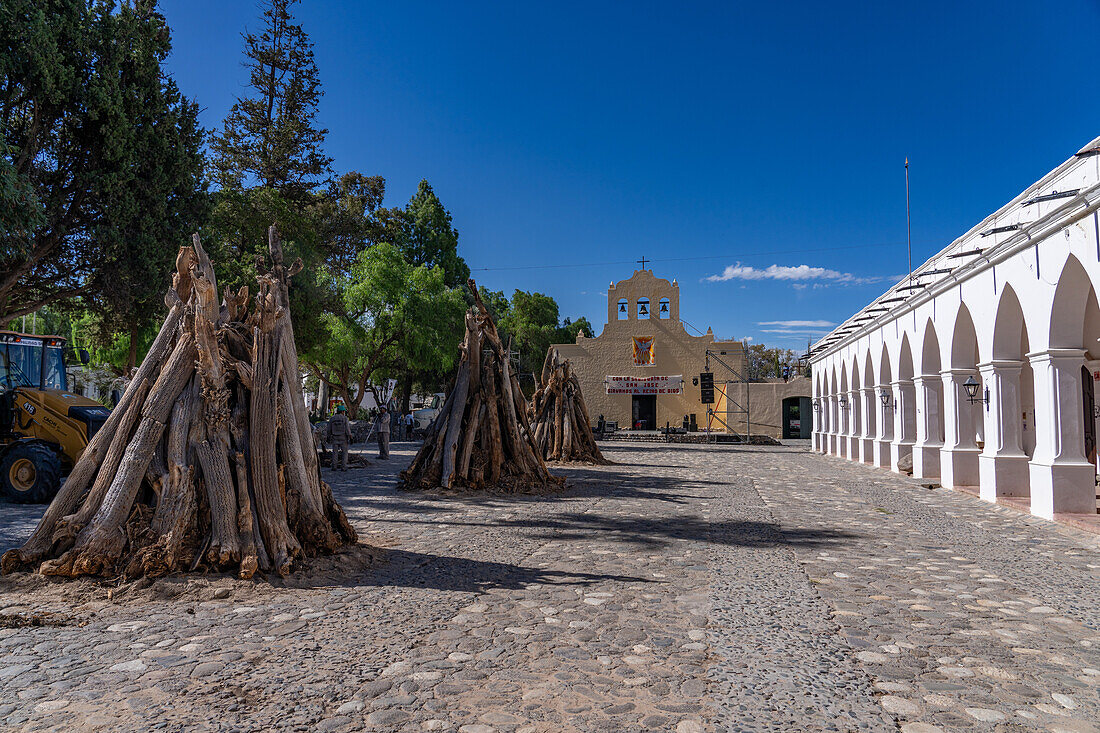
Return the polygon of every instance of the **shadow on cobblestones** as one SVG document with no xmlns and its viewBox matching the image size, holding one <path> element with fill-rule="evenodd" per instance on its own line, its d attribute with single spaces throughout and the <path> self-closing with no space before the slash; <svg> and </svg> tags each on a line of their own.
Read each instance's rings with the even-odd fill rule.
<svg viewBox="0 0 1100 733">
<path fill-rule="evenodd" d="M 450 522 L 453 527 L 506 527 L 538 530 L 525 535 L 532 539 L 562 541 L 610 541 L 631 543 L 649 548 L 663 548 L 676 541 L 705 539 L 714 544 L 739 547 L 754 547 L 799 546 L 808 548 L 835 547 L 860 537 L 856 534 L 831 530 L 785 529 L 774 523 L 751 521 L 713 521 L 692 517 L 682 517 L 672 524 L 664 518 L 650 519 L 608 516 L 587 512 L 537 519 L 504 519 L 494 522 Z M 375 519 L 376 523 L 433 525 L 432 521 L 412 519 Z"/>
<path fill-rule="evenodd" d="M 574 586 L 589 586 L 611 582 L 634 583 L 654 583 L 652 579 L 637 576 L 553 570 L 451 556 L 423 553 L 399 549 L 391 549 L 386 552 L 386 563 L 375 570 L 353 578 L 348 578 L 341 584 L 350 587 L 394 587 L 427 588 L 448 591 L 482 593 L 492 589 L 522 589 L 532 584 Z"/>
</svg>

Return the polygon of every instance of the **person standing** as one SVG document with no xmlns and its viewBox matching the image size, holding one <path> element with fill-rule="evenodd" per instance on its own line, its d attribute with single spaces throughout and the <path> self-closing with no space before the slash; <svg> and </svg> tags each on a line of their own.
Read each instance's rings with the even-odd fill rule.
<svg viewBox="0 0 1100 733">
<path fill-rule="evenodd" d="M 393 434 L 394 432 L 393 440 L 398 441 L 403 441 L 407 439 L 405 433 L 405 425 L 403 420 L 398 414 L 393 420 Z"/>
<path fill-rule="evenodd" d="M 413 440 L 415 431 L 415 419 L 411 411 L 410 411 L 404 419 L 406 424 L 407 440 Z"/>
<path fill-rule="evenodd" d="M 346 415 L 346 407 L 341 404 L 336 407 L 336 412 L 328 422 L 326 430 L 326 439 L 333 447 L 331 462 L 331 469 L 336 471 L 339 457 L 339 470 L 348 471 L 348 448 L 350 437 L 350 423 Z"/>
<path fill-rule="evenodd" d="M 389 455 L 390 429 L 391 431 L 390 416 L 384 404 L 380 409 L 377 426 L 378 433 L 379 455 L 379 459 L 388 459 Z"/>
</svg>

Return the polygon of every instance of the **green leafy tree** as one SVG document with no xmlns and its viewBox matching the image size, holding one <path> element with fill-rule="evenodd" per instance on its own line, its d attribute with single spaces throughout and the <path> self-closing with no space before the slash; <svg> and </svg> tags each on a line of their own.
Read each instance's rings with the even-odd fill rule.
<svg viewBox="0 0 1100 733">
<path fill-rule="evenodd" d="M 532 373 L 540 369 L 549 345 L 553 343 L 559 324 L 559 312 L 557 302 L 551 297 L 537 292 L 532 293 L 516 289 L 513 294 L 508 312 L 500 323 L 501 330 L 511 338 L 513 349 L 519 352 L 520 370 L 525 372 Z"/>
<path fill-rule="evenodd" d="M 149 308 L 144 280 L 159 268 L 164 249 L 173 255 L 172 241 L 198 224 L 205 212 L 205 191 L 201 184 L 200 134 L 195 105 L 184 99 L 160 66 L 170 47 L 169 30 L 152 0 L 143 0 L 117 8 L 105 0 L 6 0 L 0 4 L 0 306 L 0 322 L 82 295 L 91 298 L 90 307 L 119 307 L 126 322 L 140 322 Z M 156 242 L 158 251 L 145 254 L 150 242 Z M 127 278 L 121 282 L 111 277 L 111 270 Z M 140 262 L 128 262 L 138 252 Z"/>
<path fill-rule="evenodd" d="M 583 316 L 573 321 L 567 318 L 563 321 L 562 325 L 556 330 L 552 343 L 559 343 L 564 344 L 575 343 L 578 333 L 582 334 L 587 338 L 591 338 L 595 335 L 593 329 L 587 318 Z"/>
<path fill-rule="evenodd" d="M 578 331 L 590 338 L 593 334 L 592 326 L 584 316 L 574 321 L 567 318 L 559 323 L 559 306 L 552 297 L 541 293 L 516 290 L 510 303 L 500 291 L 492 291 L 482 287 L 479 291 L 505 339 L 511 339 L 513 351 L 519 351 L 520 369 L 522 373 L 535 374 L 540 370 L 549 346 L 555 343 L 575 343 Z"/>
<path fill-rule="evenodd" d="M 457 252 L 459 232 L 453 227 L 451 216 L 426 180 L 421 180 L 415 193 L 404 209 L 388 209 L 381 216 L 386 238 L 397 246 L 406 260 L 415 265 L 438 266 L 444 270 L 446 286 L 454 288 L 464 288 L 470 273 L 469 267 Z"/>
<path fill-rule="evenodd" d="M 442 268 L 412 265 L 391 244 L 379 244 L 362 251 L 348 274 L 332 283 L 333 292 L 338 294 L 338 306 L 323 314 L 321 320 L 326 335 L 302 355 L 311 372 L 338 394 L 352 410 L 360 404 L 371 384 L 398 374 L 404 364 L 414 363 L 428 369 L 446 372 L 454 367 L 464 326 L 465 303 L 458 290 L 446 287 Z"/>
<path fill-rule="evenodd" d="M 784 368 L 789 368 L 792 378 L 800 373 L 798 365 L 798 354 L 793 350 L 767 346 L 763 344 L 750 344 L 746 351 L 747 364 L 745 378 L 750 381 L 760 381 L 783 378 Z"/>
<path fill-rule="evenodd" d="M 479 286 L 479 295 L 487 310 L 499 329 L 502 322 L 509 312 L 511 305 L 503 291 L 496 291 L 490 290 L 484 286 Z"/>
<path fill-rule="evenodd" d="M 298 0 L 267 0 L 262 6 L 262 31 L 243 34 L 251 95 L 238 98 L 224 121 L 222 133 L 213 139 L 215 177 L 222 188 L 242 188 L 255 180 L 261 187 L 278 190 L 287 199 L 300 200 L 314 190 L 328 173 L 332 161 L 322 150 L 328 130 L 316 126 L 317 107 L 323 94 L 309 36 L 295 20 L 289 10 Z"/>
<path fill-rule="evenodd" d="M 404 208 L 382 209 L 378 211 L 378 219 L 381 230 L 379 236 L 395 245 L 406 261 L 414 265 L 441 268 L 446 285 L 466 297 L 466 284 L 470 274 L 469 268 L 458 253 L 458 232 L 453 226 L 451 214 L 447 211 L 428 182 L 422 179 L 415 194 Z M 449 376 L 446 372 L 414 361 L 406 361 L 399 371 L 399 400 L 403 411 L 408 411 L 413 388 L 423 392 L 432 392 L 442 389 Z"/>
</svg>

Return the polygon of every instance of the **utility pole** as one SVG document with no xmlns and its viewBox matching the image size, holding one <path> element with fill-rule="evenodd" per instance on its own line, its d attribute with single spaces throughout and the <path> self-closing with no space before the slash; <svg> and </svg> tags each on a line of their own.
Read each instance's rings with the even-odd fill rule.
<svg viewBox="0 0 1100 733">
<path fill-rule="evenodd" d="M 911 234 L 910 205 L 909 177 L 908 175 L 909 165 L 908 159 L 906 156 L 905 161 L 906 202 L 907 232 L 907 249 L 908 257 L 909 279 L 912 280 Z"/>
</svg>

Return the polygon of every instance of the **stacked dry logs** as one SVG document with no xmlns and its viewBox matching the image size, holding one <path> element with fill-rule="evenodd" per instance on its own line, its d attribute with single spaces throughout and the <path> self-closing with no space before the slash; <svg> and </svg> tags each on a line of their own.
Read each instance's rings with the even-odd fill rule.
<svg viewBox="0 0 1100 733">
<path fill-rule="evenodd" d="M 475 303 L 467 313 L 465 336 L 461 345 L 457 375 L 440 414 L 429 429 L 422 446 L 409 469 L 401 473 L 402 489 L 463 488 L 538 493 L 563 485 L 563 479 L 551 475 L 534 443 L 531 427 L 527 419 L 526 402 L 509 361 L 510 348 L 505 347 L 488 312 L 480 299 L 475 282 L 469 279 L 468 284 Z"/>
<path fill-rule="evenodd" d="M 556 348 L 550 347 L 544 362 L 539 385 L 529 406 L 529 418 L 534 428 L 536 446 L 545 460 L 586 463 L 603 465 L 608 463 L 602 455 L 595 441 L 580 383 L 572 368 L 570 361 L 562 358 Z"/>
<path fill-rule="evenodd" d="M 169 311 L 160 331 L 117 407 L 89 444 L 27 543 L 4 554 L 0 566 L 5 574 L 22 568 L 60 576 L 99 575 L 156 576 L 200 568 L 234 572 L 247 579 L 258 570 L 287 574 L 298 557 L 332 552 L 356 541 L 356 535 L 320 474 L 302 392 L 288 297 L 288 280 L 301 269 L 301 261 L 285 267 L 278 233 L 269 229 L 270 269 L 258 277 L 258 292 L 251 304 L 247 287 L 219 298 L 212 263 L 195 234 L 192 247 L 180 248 L 172 285 L 165 298 Z"/>
</svg>

